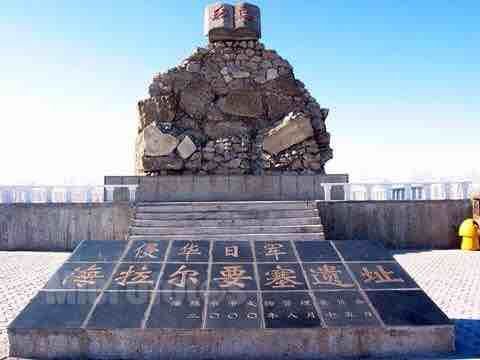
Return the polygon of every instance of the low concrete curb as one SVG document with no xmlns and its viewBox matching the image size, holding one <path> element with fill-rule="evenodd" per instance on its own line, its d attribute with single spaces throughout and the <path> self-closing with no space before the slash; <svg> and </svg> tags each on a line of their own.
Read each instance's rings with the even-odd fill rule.
<svg viewBox="0 0 480 360">
<path fill-rule="evenodd" d="M 237 359 L 327 359 L 333 356 L 353 357 L 364 356 L 390 356 L 397 355 L 446 353 L 454 351 L 454 325 L 448 326 L 427 327 L 370 328 L 366 327 L 346 328 L 256 330 L 229 329 L 211 330 L 135 329 L 99 330 L 86 330 L 82 329 L 54 331 L 36 330 L 20 331 L 9 330 L 10 356 L 18 357 L 48 359 L 61 358 L 79 359 L 84 358 L 119 359 L 123 358 L 138 359 L 203 359 L 214 358 Z"/>
</svg>

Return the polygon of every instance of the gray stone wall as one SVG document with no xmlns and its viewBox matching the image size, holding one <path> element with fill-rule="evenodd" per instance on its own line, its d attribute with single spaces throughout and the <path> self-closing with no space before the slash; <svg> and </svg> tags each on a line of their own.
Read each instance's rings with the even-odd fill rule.
<svg viewBox="0 0 480 360">
<path fill-rule="evenodd" d="M 76 204 L 59 204 L 14 204 L 0 205 L 0 250 L 67 251 L 73 250 L 81 240 L 126 240 L 132 208 L 128 203 Z"/>
<path fill-rule="evenodd" d="M 473 215 L 471 202 L 467 200 L 432 201 L 332 202 L 319 202 L 318 206 L 327 237 L 332 240 L 354 239 L 369 240 L 378 240 L 393 248 L 459 248 L 459 240 L 455 232 L 462 220 Z M 127 203 L 115 203 L 111 204 L 20 204 L 0 205 L 0 250 L 51 251 L 70 251 L 82 240 L 124 240 L 128 232 L 128 227 L 133 208 Z"/>
<path fill-rule="evenodd" d="M 323 222 L 327 240 L 345 240 L 349 239 L 366 240 L 376 240 L 381 241 L 391 248 L 433 248 L 438 249 L 459 248 L 460 240 L 457 235 L 458 227 L 464 219 L 472 216 L 472 203 L 468 200 L 441 200 L 437 201 L 376 201 L 322 202 L 318 203 L 319 212 Z"/>
</svg>

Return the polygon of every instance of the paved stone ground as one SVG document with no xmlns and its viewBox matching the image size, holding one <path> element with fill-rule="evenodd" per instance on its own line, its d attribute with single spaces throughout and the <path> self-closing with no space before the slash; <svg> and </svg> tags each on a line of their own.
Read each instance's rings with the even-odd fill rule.
<svg viewBox="0 0 480 360">
<path fill-rule="evenodd" d="M 395 257 L 400 263 L 430 296 L 456 324 L 457 345 L 458 353 L 447 359 L 480 359 L 480 252 L 464 252 L 453 250 L 441 251 L 396 252 Z M 0 252 L 0 359 L 8 358 L 8 343 L 6 333 L 6 326 L 27 303 L 68 256 L 68 253 L 52 253 Z"/>
<path fill-rule="evenodd" d="M 480 359 L 480 252 L 465 252 L 457 250 L 435 250 L 433 251 L 409 252 L 397 252 L 395 258 L 417 282 L 440 308 L 447 314 L 449 318 L 454 320 L 456 326 L 457 356 L 453 358 L 472 359 Z"/>
<path fill-rule="evenodd" d="M 6 329 L 9 322 L 13 320 L 18 313 L 27 305 L 30 300 L 49 278 L 69 256 L 69 253 L 37 252 L 0 252 L 0 359 L 6 358 L 8 353 L 8 343 Z"/>
</svg>

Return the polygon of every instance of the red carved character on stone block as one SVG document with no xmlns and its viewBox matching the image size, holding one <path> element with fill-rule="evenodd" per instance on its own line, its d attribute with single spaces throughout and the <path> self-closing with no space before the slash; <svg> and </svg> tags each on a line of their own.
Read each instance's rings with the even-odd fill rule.
<svg viewBox="0 0 480 360">
<path fill-rule="evenodd" d="M 213 13 L 211 19 L 212 20 L 217 20 L 225 18 L 228 16 L 228 11 L 226 7 L 222 5 L 217 7 L 213 10 Z"/>
<path fill-rule="evenodd" d="M 251 21 L 255 20 L 255 16 L 251 14 L 248 8 L 244 7 L 240 7 L 238 10 L 239 17 L 243 20 L 247 21 Z"/>
</svg>

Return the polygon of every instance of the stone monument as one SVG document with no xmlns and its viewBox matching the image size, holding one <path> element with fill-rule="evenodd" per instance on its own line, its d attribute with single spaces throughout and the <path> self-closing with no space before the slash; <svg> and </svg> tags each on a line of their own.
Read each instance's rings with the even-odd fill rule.
<svg viewBox="0 0 480 360">
<path fill-rule="evenodd" d="M 209 40 L 208 48 L 200 48 L 176 67 L 155 76 L 149 88 L 150 97 L 138 103 L 139 116 L 138 137 L 136 147 L 136 175 L 175 175 L 246 174 L 263 175 L 284 173 L 325 175 L 325 162 L 331 159 L 330 136 L 324 124 L 329 110 L 321 107 L 308 91 L 300 80 L 296 79 L 291 64 L 274 50 L 267 49 L 259 40 L 261 36 L 260 8 L 247 3 L 241 3 L 235 6 L 219 3 L 206 7 L 205 12 L 205 34 Z"/>
<path fill-rule="evenodd" d="M 238 5 L 217 4 L 207 7 L 205 14 L 205 30 L 210 42 L 207 49 L 199 49 L 178 67 L 156 77 L 150 87 L 150 98 L 139 103 L 140 121 L 137 144 L 137 174 L 166 176 L 122 177 L 121 184 L 140 181 L 135 214 L 130 225 L 128 241 L 83 241 L 9 327 L 10 356 L 24 358 L 173 359 L 319 359 L 451 352 L 454 348 L 454 328 L 451 322 L 381 244 L 364 241 L 325 241 L 314 200 L 319 199 L 325 164 L 332 156 L 325 124 L 328 110 L 320 107 L 296 77 L 289 63 L 257 41 L 261 36 L 259 8 L 244 2 Z M 277 224 L 289 221 L 287 229 Z"/>
</svg>

